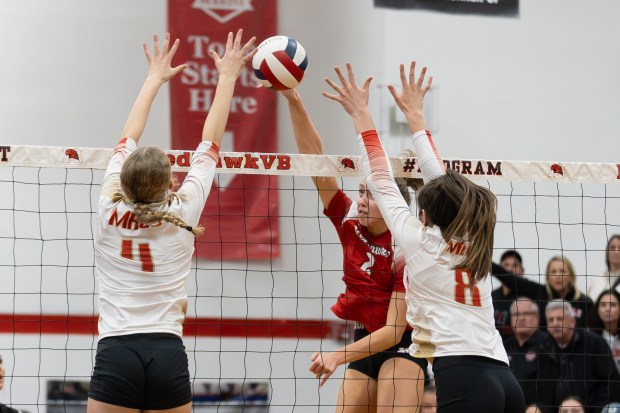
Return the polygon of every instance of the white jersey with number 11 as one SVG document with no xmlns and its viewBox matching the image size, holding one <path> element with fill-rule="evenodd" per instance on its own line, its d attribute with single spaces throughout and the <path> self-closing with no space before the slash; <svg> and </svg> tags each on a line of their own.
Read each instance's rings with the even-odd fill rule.
<svg viewBox="0 0 620 413">
<path fill-rule="evenodd" d="M 171 223 L 161 222 L 149 225 L 138 224 L 132 206 L 122 201 L 114 202 L 110 197 L 120 190 L 120 172 L 125 159 L 137 148 L 134 140 L 125 138 L 116 146 L 105 175 L 99 201 L 98 230 L 95 236 L 95 252 L 99 305 L 99 338 L 138 333 L 169 333 L 182 336 L 182 323 L 186 315 L 187 301 L 185 286 L 191 267 L 191 260 L 194 249 L 194 234 Z M 210 189 L 219 155 L 218 146 L 206 141 L 200 144 L 193 156 L 189 173 L 170 204 L 162 205 L 160 209 L 180 217 L 190 226 L 197 225 Z"/>
</svg>

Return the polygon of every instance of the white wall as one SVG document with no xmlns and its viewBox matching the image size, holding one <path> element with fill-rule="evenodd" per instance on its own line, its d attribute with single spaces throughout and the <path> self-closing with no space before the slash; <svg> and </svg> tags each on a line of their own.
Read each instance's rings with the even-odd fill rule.
<svg viewBox="0 0 620 413">
<path fill-rule="evenodd" d="M 360 79 L 371 74 L 379 85 L 397 80 L 398 64 L 413 59 L 429 66 L 436 82 L 429 110 L 437 144 L 444 157 L 469 158 L 618 162 L 620 154 L 620 57 L 617 46 L 620 28 L 615 22 L 620 6 L 616 0 L 521 0 L 521 19 L 445 15 L 426 12 L 373 10 L 372 0 L 282 0 L 279 4 L 280 32 L 297 38 L 308 51 L 310 62 L 306 77 L 299 89 L 324 140 L 326 153 L 358 154 L 351 121 L 336 104 L 321 97 L 319 92 L 329 90 L 322 78 L 333 75 L 332 66 L 352 62 Z M 107 147 L 116 141 L 146 70 L 141 43 L 166 30 L 166 2 L 162 0 L 0 0 L 0 37 L 3 41 L 0 69 L 0 144 Z M 333 318 L 328 308 L 342 288 L 339 271 L 341 256 L 335 235 L 324 220 L 282 218 L 283 257 L 273 263 L 251 263 L 250 277 L 245 271 L 207 272 L 189 282 L 189 294 L 214 290 L 216 298 L 197 300 L 189 315 L 236 317 L 268 317 Z M 496 247 L 500 250 L 515 246 L 523 251 L 528 272 L 537 278 L 549 257 L 564 249 L 582 274 L 600 274 L 604 264 L 601 249 L 609 232 L 620 232 L 618 188 L 536 185 L 529 183 L 493 186 L 501 198 Z M 0 400 L 25 404 L 42 402 L 42 393 L 33 402 L 32 385 L 24 376 L 38 374 L 39 357 L 54 357 L 38 350 L 48 339 L 61 352 L 74 345 L 92 349 L 94 341 L 86 337 L 1 336 L 0 347 L 9 370 L 16 374 L 14 386 L 9 378 Z M 274 348 L 295 359 L 283 361 L 280 377 L 290 377 L 289 384 L 274 392 L 274 401 L 306 411 L 302 404 L 320 404 L 323 411 L 331 411 L 337 387 L 337 376 L 319 393 L 307 370 L 308 352 L 322 344 L 332 349 L 338 342 L 276 340 Z M 6 237 L 37 235 L 40 229 L 37 219 L 26 216 L 14 230 L 15 215 L 0 213 L 0 247 L 18 253 L 1 255 L 0 264 L 67 262 L 65 258 L 92 261 L 87 247 L 77 253 L 65 244 L 44 252 L 42 242 L 11 241 Z M 0 303 L 0 312 L 12 311 L 17 302 L 18 311 L 79 312 L 93 307 L 94 300 L 47 296 L 39 300 L 17 295 Z M 163 88 L 153 108 L 145 135 L 147 142 L 169 147 L 168 89 Z M 405 137 L 389 135 L 387 116 L 391 103 L 386 92 L 375 87 L 371 103 L 391 154 L 409 145 Z M 281 192 L 281 213 L 314 216 L 320 212 L 315 194 Z M 18 276 L 7 266 L 0 266 L 1 292 L 10 294 L 18 282 L 26 292 L 42 280 L 42 268 Z M 226 372 L 239 377 L 264 375 L 265 359 L 255 360 L 252 352 L 241 368 L 237 353 L 223 353 Z M 279 101 L 280 151 L 296 151 L 286 109 Z M 84 363 L 64 369 L 64 355 L 51 363 L 60 366 L 51 375 L 89 375 L 91 352 Z M 11 172 L 0 168 L 0 208 L 13 206 L 12 186 L 1 181 L 11 178 Z M 274 344 L 268 341 L 233 341 L 231 345 L 254 348 Z M 45 225 L 45 231 L 66 233 L 68 225 L 63 220 Z M 18 203 L 38 203 L 38 195 L 23 188 Z M 550 193 L 535 208 L 532 197 L 506 197 L 510 194 L 532 194 Z M 306 243 L 323 241 L 324 248 L 285 246 L 303 238 Z M 557 211 L 557 191 L 577 196 L 561 200 L 561 213 Z M 62 192 L 52 202 L 72 202 L 73 195 Z M 307 177 L 296 180 L 296 188 L 311 188 Z M 196 349 L 212 346 L 217 340 L 199 340 Z M 92 274 L 74 288 L 92 287 Z M 209 377 L 210 366 L 204 365 L 196 376 Z M 244 300 L 245 290 L 264 299 Z M 61 284 L 43 278 L 50 290 Z M 617 197 L 605 203 L 604 194 Z M 527 223 L 537 218 L 546 224 Z M 346 182 L 350 190 L 356 182 Z M 199 264 L 208 269 L 212 263 Z"/>
<path fill-rule="evenodd" d="M 385 15 L 385 41 L 388 46 L 384 57 L 386 77 L 394 77 L 399 63 L 413 58 L 430 67 L 439 89 L 439 131 L 436 135 L 436 142 L 445 157 L 606 162 L 618 162 L 620 150 L 620 80 L 617 75 L 620 70 L 620 54 L 616 43 L 620 29 L 616 20 L 620 13 L 620 3 L 614 0 L 587 1 L 569 0 L 521 0 L 520 19 L 490 18 L 420 12 L 387 11 Z"/>
</svg>

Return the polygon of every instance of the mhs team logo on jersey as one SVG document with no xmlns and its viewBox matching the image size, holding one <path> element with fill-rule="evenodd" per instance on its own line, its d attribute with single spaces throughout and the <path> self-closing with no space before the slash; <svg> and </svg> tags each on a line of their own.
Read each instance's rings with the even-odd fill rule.
<svg viewBox="0 0 620 413">
<path fill-rule="evenodd" d="M 556 163 L 553 163 L 550 168 L 553 173 L 556 174 L 563 176 L 564 176 L 564 174 L 562 166 Z"/>
<path fill-rule="evenodd" d="M 340 161 L 340 165 L 339 167 L 340 171 L 354 171 L 357 169 L 353 160 L 349 158 L 342 158 Z"/>
<path fill-rule="evenodd" d="M 223 24 L 231 20 L 244 12 L 254 10 L 251 4 L 251 0 L 195 0 L 191 7 L 197 9 L 201 10 L 220 23 Z"/>
</svg>

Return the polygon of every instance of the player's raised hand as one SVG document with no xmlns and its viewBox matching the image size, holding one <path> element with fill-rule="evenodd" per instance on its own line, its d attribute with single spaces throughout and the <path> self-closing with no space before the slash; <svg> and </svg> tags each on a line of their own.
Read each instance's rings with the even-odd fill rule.
<svg viewBox="0 0 620 413">
<path fill-rule="evenodd" d="M 166 32 L 166 37 L 160 49 L 158 36 L 154 35 L 153 44 L 154 42 L 152 55 L 146 43 L 143 44 L 144 53 L 148 62 L 148 71 L 147 78 L 165 82 L 186 68 L 187 64 L 182 64 L 175 67 L 171 67 L 171 61 L 177 51 L 179 44 L 179 39 L 175 40 L 174 44 L 170 48 L 170 34 Z"/>
<path fill-rule="evenodd" d="M 416 80 L 416 62 L 413 60 L 410 64 L 408 77 L 403 63 L 400 67 L 401 90 L 400 94 L 392 84 L 387 86 L 396 103 L 407 119 L 413 133 L 424 128 L 423 123 L 423 104 L 424 98 L 431 86 L 433 77 L 429 77 L 425 84 L 424 82 L 427 70 L 424 66 Z"/>
<path fill-rule="evenodd" d="M 210 50 L 209 54 L 214 61 L 215 65 L 220 77 L 228 77 L 236 79 L 238 78 L 244 65 L 251 60 L 258 49 L 251 49 L 256 39 L 254 36 L 242 46 L 241 43 L 243 32 L 240 28 L 234 37 L 232 32 L 229 32 L 224 53 L 224 55 L 220 57 L 214 50 Z"/>
<path fill-rule="evenodd" d="M 370 77 L 366 78 L 361 88 L 357 85 L 351 64 L 347 62 L 347 78 L 343 75 L 339 67 L 335 67 L 335 71 L 339 79 L 340 85 L 328 78 L 324 78 L 328 84 L 337 93 L 333 94 L 322 92 L 323 96 L 340 103 L 352 119 L 357 133 L 359 134 L 365 131 L 374 130 L 375 128 L 368 106 L 369 92 L 369 88 L 372 78 Z"/>
<path fill-rule="evenodd" d="M 346 112 L 353 116 L 362 112 L 368 111 L 369 88 L 372 78 L 368 76 L 361 88 L 358 86 L 355 77 L 351 63 L 346 63 L 347 73 L 346 79 L 339 67 L 335 67 L 335 71 L 339 81 L 340 85 L 333 81 L 328 77 L 325 78 L 326 83 L 337 93 L 333 94 L 325 92 L 322 93 L 325 97 L 338 102 L 342 105 Z"/>
</svg>

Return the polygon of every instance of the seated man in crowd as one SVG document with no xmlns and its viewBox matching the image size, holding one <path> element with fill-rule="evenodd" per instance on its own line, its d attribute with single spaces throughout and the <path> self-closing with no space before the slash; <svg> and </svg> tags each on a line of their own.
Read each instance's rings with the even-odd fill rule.
<svg viewBox="0 0 620 413">
<path fill-rule="evenodd" d="M 536 390 L 538 371 L 538 361 L 539 344 L 546 338 L 547 334 L 544 330 L 539 330 L 539 324 L 540 316 L 538 306 L 531 298 L 519 297 L 510 305 L 510 316 L 512 328 L 514 335 L 506 338 L 504 341 L 504 345 L 509 358 L 511 368 L 523 391 L 526 404 L 537 403 L 537 397 Z"/>
<path fill-rule="evenodd" d="M 599 413 L 604 406 L 613 401 L 620 401 L 620 375 L 616 368 L 608 345 L 599 335 L 582 329 L 575 329 L 576 321 L 573 309 L 569 302 L 556 298 L 548 303 L 545 311 L 549 336 L 542 341 L 539 353 L 539 371 L 537 385 L 538 404 L 547 412 L 555 412 L 562 400 L 569 396 L 576 396 L 584 400 L 587 413 Z"/>
</svg>

